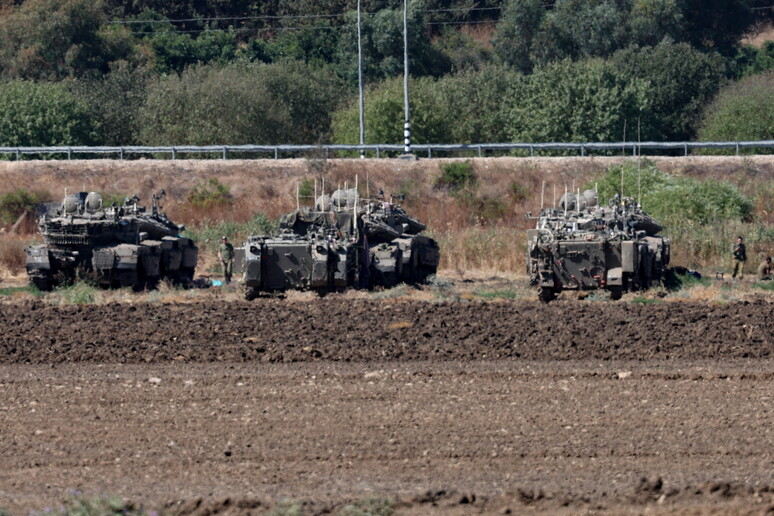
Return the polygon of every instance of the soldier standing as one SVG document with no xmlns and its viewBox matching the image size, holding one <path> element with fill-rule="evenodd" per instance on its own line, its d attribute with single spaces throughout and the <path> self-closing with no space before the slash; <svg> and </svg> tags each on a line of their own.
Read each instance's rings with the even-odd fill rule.
<svg viewBox="0 0 774 516">
<path fill-rule="evenodd" d="M 760 264 L 757 271 L 757 275 L 759 280 L 771 280 L 773 272 L 772 265 L 772 258 L 769 256 Z"/>
<path fill-rule="evenodd" d="M 223 266 L 224 276 L 226 285 L 230 283 L 233 271 L 234 253 L 234 249 L 232 244 L 230 244 L 227 237 L 223 235 L 221 244 L 219 247 L 218 256 Z"/>
<path fill-rule="evenodd" d="M 739 279 L 743 279 L 744 264 L 747 260 L 746 252 L 746 248 L 743 242 L 743 237 L 738 235 L 735 245 L 733 249 L 734 267 L 733 271 L 732 278 L 736 278 L 737 274 L 739 275 Z"/>
</svg>

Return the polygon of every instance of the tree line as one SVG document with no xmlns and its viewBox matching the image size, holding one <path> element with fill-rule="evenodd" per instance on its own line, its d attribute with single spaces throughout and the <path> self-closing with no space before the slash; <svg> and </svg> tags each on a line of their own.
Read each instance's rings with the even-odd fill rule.
<svg viewBox="0 0 774 516">
<path fill-rule="evenodd" d="M 357 26 L 354 0 L 185 1 L 0 0 L 0 146 L 58 145 L 358 143 L 357 96 Z M 744 35 L 772 16 L 766 0 L 408 0 L 413 138 L 416 143 L 539 141 L 616 141 L 636 135 L 643 140 L 765 139 L 774 138 L 774 41 L 758 47 L 739 43 Z M 366 139 L 374 144 L 402 142 L 403 2 L 399 0 L 364 0 L 362 29 L 366 94 Z"/>
</svg>

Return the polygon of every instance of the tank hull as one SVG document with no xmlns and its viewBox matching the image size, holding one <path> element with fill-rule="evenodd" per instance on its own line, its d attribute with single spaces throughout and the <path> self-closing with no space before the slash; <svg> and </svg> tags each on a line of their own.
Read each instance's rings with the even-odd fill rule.
<svg viewBox="0 0 774 516">
<path fill-rule="evenodd" d="M 186 286 L 192 282 L 199 251 L 193 241 L 178 234 L 181 229 L 157 211 L 155 203 L 151 214 L 145 213 L 144 208 L 135 205 L 104 210 L 98 194 L 82 194 L 68 196 L 54 215 L 44 215 L 40 222 L 40 231 L 46 243 L 29 247 L 25 250 L 26 266 L 30 282 L 43 291 L 84 279 L 105 288 L 131 287 L 135 289 L 154 288 L 160 280 L 168 280 L 175 284 Z"/>
<path fill-rule="evenodd" d="M 392 287 L 401 283 L 420 283 L 436 272 L 440 258 L 439 246 L 432 238 L 414 233 L 424 230 L 424 225 L 406 215 L 403 210 L 388 203 L 359 204 L 355 191 L 336 191 L 333 196 L 319 199 L 317 205 L 320 209 L 300 209 L 281 218 L 278 236 L 253 236 L 236 250 L 235 265 L 237 272 L 241 272 L 248 300 L 263 292 L 276 292 L 288 290 L 313 290 L 324 292 L 349 288 Z"/>
<path fill-rule="evenodd" d="M 664 279 L 670 259 L 670 240 L 657 234 L 661 227 L 635 205 L 612 206 L 604 209 L 594 208 L 595 203 L 590 207 L 579 208 L 572 204 L 576 211 L 552 210 L 544 213 L 538 218 L 537 227 L 528 231 L 527 272 L 533 285 L 538 287 L 540 300 L 550 301 L 563 291 L 607 290 L 615 300 L 626 292 L 651 288 Z"/>
</svg>

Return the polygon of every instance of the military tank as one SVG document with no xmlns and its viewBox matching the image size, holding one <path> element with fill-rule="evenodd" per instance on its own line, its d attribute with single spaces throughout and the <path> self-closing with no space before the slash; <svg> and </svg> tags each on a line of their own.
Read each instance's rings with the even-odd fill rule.
<svg viewBox="0 0 774 516">
<path fill-rule="evenodd" d="M 162 189 L 158 194 L 153 194 L 150 212 L 140 205 L 136 195 L 126 199 L 123 205 L 103 206 L 103 198 L 97 192 L 81 192 L 66 196 L 59 207 L 42 215 L 38 226 L 45 243 L 26 247 L 26 267 L 30 282 L 41 290 L 49 290 L 58 285 L 70 284 L 78 279 L 87 279 L 106 288 L 131 287 L 137 290 L 155 287 L 160 280 L 167 279 L 178 285 L 188 286 L 192 281 L 197 259 L 198 249 L 191 239 L 180 236 L 185 227 L 173 223 L 161 209 L 160 202 L 165 193 Z"/>
<path fill-rule="evenodd" d="M 282 217 L 276 234 L 268 236 L 250 236 L 244 244 L 235 250 L 236 270 L 243 273 L 247 299 L 253 299 L 262 292 L 278 292 L 288 290 L 315 290 L 321 293 L 350 287 L 369 288 L 376 286 L 390 287 L 402 283 L 420 283 L 436 272 L 440 256 L 438 244 L 432 238 L 419 234 L 427 227 L 405 212 L 401 206 L 383 199 L 359 199 L 356 189 L 338 189 L 331 194 L 318 196 L 313 207 L 300 208 Z"/>
<path fill-rule="evenodd" d="M 612 299 L 620 299 L 624 292 L 646 289 L 664 279 L 670 256 L 670 239 L 658 235 L 662 228 L 655 220 L 644 212 L 634 198 L 617 196 L 606 206 L 599 206 L 597 191 L 588 190 L 580 194 L 564 193 L 557 208 L 544 209 L 536 219 L 536 228 L 528 230 L 527 270 L 532 285 L 537 285 L 540 299 L 545 302 L 552 301 L 561 291 L 608 290 Z"/>
</svg>

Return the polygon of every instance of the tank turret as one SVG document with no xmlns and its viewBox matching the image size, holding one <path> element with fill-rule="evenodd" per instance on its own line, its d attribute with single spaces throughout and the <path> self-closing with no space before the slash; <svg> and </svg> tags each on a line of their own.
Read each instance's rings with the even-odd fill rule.
<svg viewBox="0 0 774 516">
<path fill-rule="evenodd" d="M 536 227 L 528 231 L 528 245 L 527 268 L 531 283 L 538 286 L 540 299 L 548 302 L 565 290 L 588 290 L 607 289 L 614 300 L 620 298 L 624 292 L 648 288 L 663 279 L 670 257 L 670 239 L 658 235 L 662 228 L 634 199 L 616 197 L 605 206 L 600 206 L 595 190 L 589 190 L 580 195 L 568 193 L 561 197 L 557 209 L 544 209 L 536 219 Z"/>
<path fill-rule="evenodd" d="M 197 259 L 198 249 L 191 240 L 180 235 L 185 227 L 174 224 L 161 209 L 160 201 L 164 194 L 164 190 L 153 195 L 150 214 L 140 203 L 136 195 L 126 199 L 123 205 L 104 206 L 102 196 L 95 192 L 82 192 L 65 196 L 60 207 L 43 215 L 38 226 L 45 243 L 26 248 L 26 267 L 31 283 L 42 290 L 49 290 L 54 286 L 71 283 L 77 279 L 87 278 L 104 287 L 131 287 L 138 289 L 155 286 L 160 279 L 168 279 L 176 284 L 187 285 L 192 281 Z"/>
</svg>

